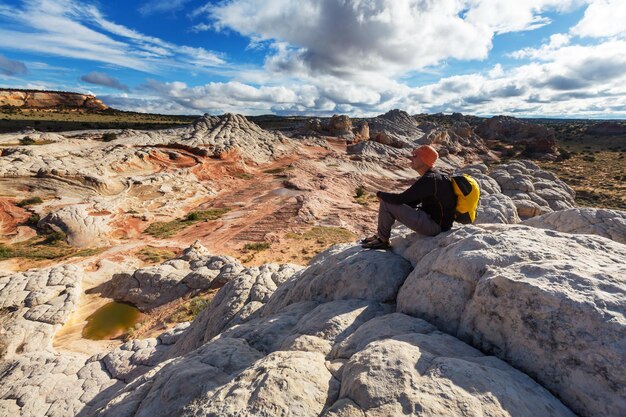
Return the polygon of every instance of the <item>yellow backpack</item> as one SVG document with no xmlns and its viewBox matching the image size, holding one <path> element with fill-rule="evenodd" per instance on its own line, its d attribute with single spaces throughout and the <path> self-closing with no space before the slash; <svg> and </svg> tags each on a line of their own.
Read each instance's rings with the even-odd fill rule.
<svg viewBox="0 0 626 417">
<path fill-rule="evenodd" d="M 475 219 L 480 195 L 480 191 L 478 183 L 474 178 L 467 174 L 464 174 L 451 177 L 454 192 L 457 196 L 457 200 L 455 217 L 455 221 L 465 224 L 473 223 Z"/>
</svg>

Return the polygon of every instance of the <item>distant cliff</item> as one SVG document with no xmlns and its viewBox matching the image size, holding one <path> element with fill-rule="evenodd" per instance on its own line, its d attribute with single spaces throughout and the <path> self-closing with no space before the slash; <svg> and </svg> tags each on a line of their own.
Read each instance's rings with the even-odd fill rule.
<svg viewBox="0 0 626 417">
<path fill-rule="evenodd" d="M 94 110 L 106 110 L 108 107 L 93 95 L 82 94 L 67 92 L 30 90 L 0 89 L 0 106 L 13 106 L 23 108 L 35 108 L 40 109 L 63 108 Z"/>
</svg>

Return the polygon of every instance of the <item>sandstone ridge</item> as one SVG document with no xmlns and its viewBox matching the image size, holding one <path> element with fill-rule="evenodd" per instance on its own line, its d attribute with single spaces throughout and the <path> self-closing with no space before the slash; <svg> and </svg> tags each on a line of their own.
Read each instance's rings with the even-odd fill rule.
<svg viewBox="0 0 626 417">
<path fill-rule="evenodd" d="M 94 110 L 105 110 L 109 108 L 103 102 L 92 95 L 67 92 L 28 90 L 0 89 L 0 106 L 10 106 L 28 109 L 71 109 Z"/>
</svg>

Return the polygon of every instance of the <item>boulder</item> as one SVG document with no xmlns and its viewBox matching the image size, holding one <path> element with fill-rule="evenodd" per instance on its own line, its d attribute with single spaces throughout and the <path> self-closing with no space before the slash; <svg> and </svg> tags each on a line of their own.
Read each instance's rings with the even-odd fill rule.
<svg viewBox="0 0 626 417">
<path fill-rule="evenodd" d="M 187 416 L 201 415 L 240 416 L 317 416 L 322 412 L 327 404 L 335 400 L 339 387 L 337 382 L 324 365 L 325 360 L 323 354 L 311 352 L 285 351 L 270 354 L 215 391 L 190 403 L 182 415 Z"/>
<path fill-rule="evenodd" d="M 109 220 L 107 216 L 98 216 L 90 215 L 85 205 L 74 205 L 64 207 L 47 215 L 38 222 L 37 228 L 61 232 L 65 233 L 69 244 L 73 246 L 82 248 L 107 245 L 108 241 L 107 235 L 110 231 Z"/>
<path fill-rule="evenodd" d="M 209 306 L 202 310 L 186 331 L 173 346 L 170 357 L 182 355 L 197 348 L 213 338 L 229 327 L 242 323 L 258 315 L 257 311 L 269 300 L 272 293 L 291 276 L 302 268 L 298 266 L 286 264 L 282 265 L 266 264 L 260 267 L 248 268 L 226 283 L 215 296 Z"/>
<path fill-rule="evenodd" d="M 624 332 L 626 309 L 626 283 L 623 276 L 623 266 L 626 260 L 626 246 L 601 237 L 568 234 L 522 226 L 491 225 L 481 228 L 469 226 L 428 239 L 418 239 L 403 254 L 417 265 L 399 291 L 397 299 L 398 311 L 425 319 L 441 329 L 466 341 L 485 352 L 494 354 L 529 375 L 558 396 L 575 412 L 586 416 L 623 414 L 626 408 L 623 389 L 626 385 L 626 354 Z"/>
<path fill-rule="evenodd" d="M 365 121 L 363 121 L 359 123 L 355 136 L 361 141 L 365 140 L 369 140 L 370 136 L 368 123 Z"/>
<path fill-rule="evenodd" d="M 183 254 L 178 258 L 166 261 L 159 265 L 138 269 L 133 272 L 114 274 L 109 284 L 104 286 L 102 293 L 109 298 L 133 304 L 143 311 L 147 311 L 188 294 L 192 294 L 212 288 L 219 288 L 243 271 L 244 267 L 235 259 L 231 257 L 212 255 L 197 241 L 190 247 L 184 250 Z"/>
<path fill-rule="evenodd" d="M 489 149 L 482 138 L 476 134 L 467 122 L 456 122 L 453 126 L 446 128 L 439 127 L 432 129 L 421 138 L 417 143 L 432 145 L 438 150 L 440 157 L 454 160 L 453 156 L 459 157 L 462 164 L 479 161 L 490 162 L 498 161 L 499 157 Z"/>
<path fill-rule="evenodd" d="M 590 208 L 572 208 L 553 212 L 529 219 L 523 222 L 524 225 L 563 232 L 579 234 L 592 234 L 608 238 L 618 242 L 626 244 L 626 212 L 622 211 L 614 210 Z"/>
<path fill-rule="evenodd" d="M 300 273 L 295 275 L 275 292 L 264 308 L 262 315 L 266 316 L 276 312 L 288 305 L 303 301 L 325 301 L 349 299 L 363 299 L 382 302 L 392 301 L 395 297 L 397 290 L 411 270 L 411 266 L 409 262 L 393 253 L 385 251 L 363 251 L 360 247 L 347 244 L 343 244 L 334 246 L 318 255 L 310 261 L 310 266 Z"/>
<path fill-rule="evenodd" d="M 356 411 L 355 416 L 360 410 L 365 416 L 401 415 L 476 416 L 480 415 L 501 416 L 575 416 L 546 390 L 538 385 L 530 378 L 494 357 L 486 357 L 476 350 L 450 336 L 436 332 L 428 334 L 408 334 L 371 343 L 358 353 L 354 354 L 344 366 L 339 401 L 350 399 L 354 403 L 346 405 Z"/>
<path fill-rule="evenodd" d="M 575 193 L 571 188 L 552 173 L 541 169 L 535 164 L 529 161 L 519 160 L 496 166 L 487 174 L 496 181 L 500 187 L 502 193 L 510 197 L 516 206 L 520 218 L 524 219 L 560 210 L 568 209 L 576 206 L 574 199 Z"/>
<path fill-rule="evenodd" d="M 328 129 L 331 135 L 335 136 L 348 137 L 352 138 L 354 135 L 352 131 L 352 121 L 348 116 L 344 115 L 333 115 L 330 120 L 328 125 Z"/>
<path fill-rule="evenodd" d="M 401 110 L 395 109 L 374 118 L 366 119 L 369 129 L 370 139 L 392 147 L 401 148 L 411 148 L 415 146 L 416 141 L 425 134 L 420 128 L 416 120 L 407 113 Z"/>
</svg>

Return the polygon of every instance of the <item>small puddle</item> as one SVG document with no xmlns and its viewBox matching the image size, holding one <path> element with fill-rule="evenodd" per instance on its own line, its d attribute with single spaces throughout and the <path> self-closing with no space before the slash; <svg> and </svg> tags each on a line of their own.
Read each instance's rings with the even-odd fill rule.
<svg viewBox="0 0 626 417">
<path fill-rule="evenodd" d="M 137 323 L 142 315 L 140 311 L 135 307 L 131 305 L 117 302 L 111 302 L 101 307 L 86 319 L 87 323 L 83 329 L 82 336 L 87 339 L 98 340 L 112 339 L 120 336 L 125 333 Z"/>
</svg>

